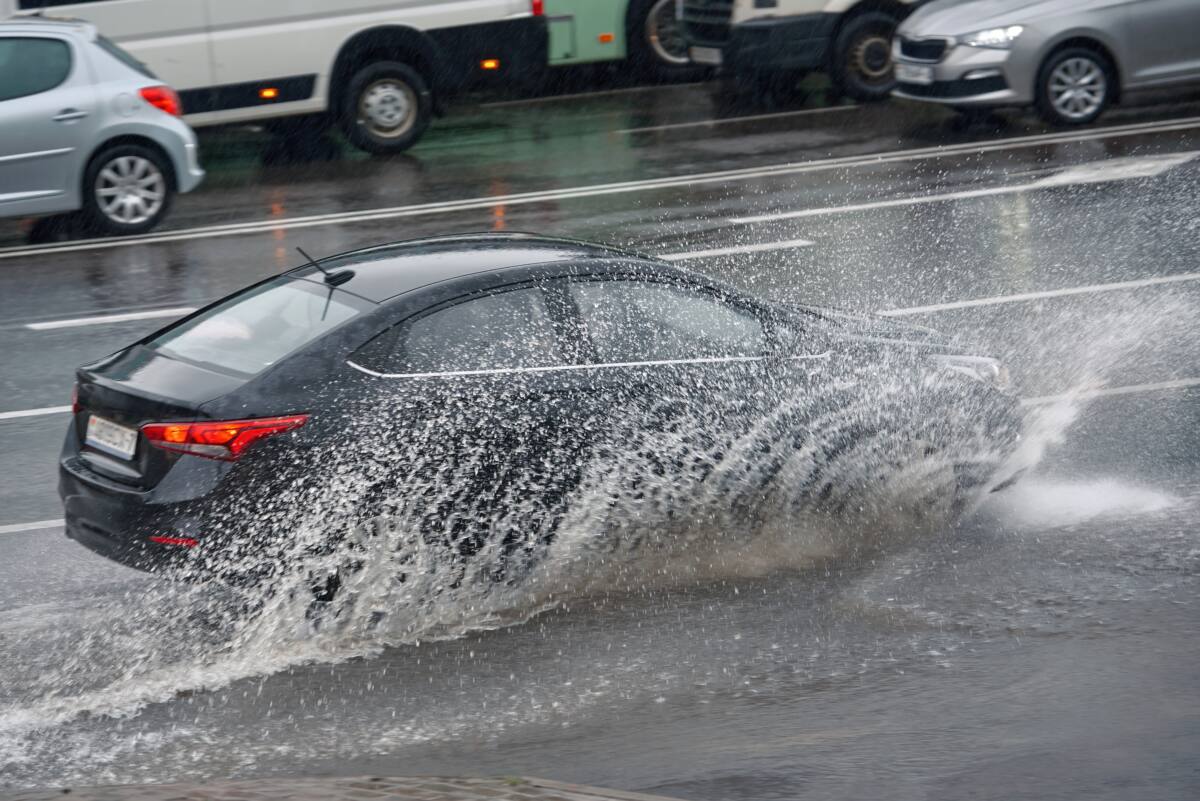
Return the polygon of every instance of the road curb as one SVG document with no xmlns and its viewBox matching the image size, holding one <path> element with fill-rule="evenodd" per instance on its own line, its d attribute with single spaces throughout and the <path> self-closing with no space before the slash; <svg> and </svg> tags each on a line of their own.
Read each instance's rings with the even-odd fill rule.
<svg viewBox="0 0 1200 801">
<path fill-rule="evenodd" d="M 64 787 L 53 789 L 0 793 L 0 801 L 133 801 L 332 801 L 678 801 L 669 797 L 605 789 L 532 777 L 494 777 L 480 778 L 359 776 L 331 778 L 276 778 L 218 782 L 90 787 Z"/>
</svg>

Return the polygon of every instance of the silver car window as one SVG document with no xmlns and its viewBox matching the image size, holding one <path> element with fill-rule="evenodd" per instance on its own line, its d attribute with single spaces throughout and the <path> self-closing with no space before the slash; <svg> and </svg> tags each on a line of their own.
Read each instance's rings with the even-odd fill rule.
<svg viewBox="0 0 1200 801">
<path fill-rule="evenodd" d="M 64 41 L 53 38 L 0 37 L 0 102 L 41 93 L 52 89 L 63 83 L 69 75 L 72 63 L 70 46 Z"/>
</svg>

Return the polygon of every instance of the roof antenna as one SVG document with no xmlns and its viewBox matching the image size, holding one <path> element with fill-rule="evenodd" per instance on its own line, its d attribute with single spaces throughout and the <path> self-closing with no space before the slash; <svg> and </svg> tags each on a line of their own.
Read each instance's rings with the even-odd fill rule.
<svg viewBox="0 0 1200 801">
<path fill-rule="evenodd" d="M 308 262 L 312 266 L 321 272 L 324 276 L 324 281 L 331 286 L 338 286 L 352 279 L 355 274 L 352 270 L 340 270 L 335 272 L 331 272 L 327 270 L 300 247 L 298 245 L 296 249 Z"/>
</svg>

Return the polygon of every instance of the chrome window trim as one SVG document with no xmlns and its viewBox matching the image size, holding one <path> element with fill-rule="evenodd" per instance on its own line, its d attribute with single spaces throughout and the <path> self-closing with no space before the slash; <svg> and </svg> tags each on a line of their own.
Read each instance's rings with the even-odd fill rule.
<svg viewBox="0 0 1200 801">
<path fill-rule="evenodd" d="M 350 360 L 346 361 L 347 365 L 368 375 L 379 378 L 404 378 L 415 379 L 468 377 L 513 374 L 538 373 L 657 366 L 756 362 L 772 358 L 767 356 L 732 356 L 728 357 L 703 357 L 692 359 L 643 361 L 550 366 L 542 367 L 509 368 L 413 373 L 383 373 L 369 369 Z M 789 361 L 819 360 L 829 358 L 831 351 L 818 354 L 808 354 L 785 357 Z"/>
</svg>

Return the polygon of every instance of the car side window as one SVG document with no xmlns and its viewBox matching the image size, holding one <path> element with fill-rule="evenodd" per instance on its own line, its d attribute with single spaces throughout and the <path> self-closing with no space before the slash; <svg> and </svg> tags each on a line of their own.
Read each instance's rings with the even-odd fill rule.
<svg viewBox="0 0 1200 801">
<path fill-rule="evenodd" d="M 45 92 L 62 84 L 69 75 L 72 63 L 70 46 L 64 41 L 52 38 L 14 37 L 2 37 L 0 41 L 0 102 Z"/>
<path fill-rule="evenodd" d="M 366 367 L 393 374 L 410 374 L 545 367 L 562 364 L 561 348 L 541 289 L 523 288 L 479 296 L 436 309 L 381 335 L 377 341 L 395 343 L 381 349 L 372 342 L 363 347 L 353 360 Z"/>
<path fill-rule="evenodd" d="M 568 290 L 578 310 L 597 359 L 602 363 L 671 360 L 762 355 L 767 349 L 767 339 L 762 322 L 750 312 L 702 291 L 687 287 L 636 280 L 600 280 L 568 283 Z"/>
</svg>

